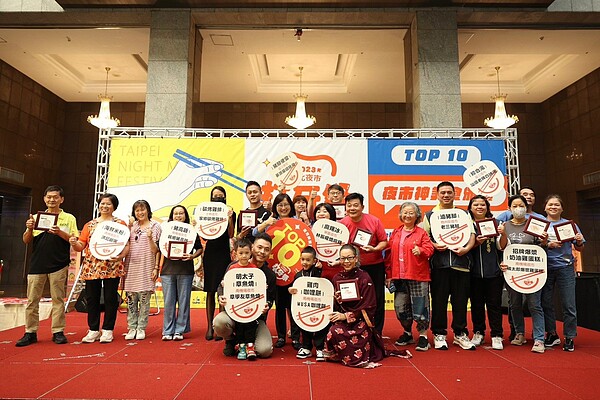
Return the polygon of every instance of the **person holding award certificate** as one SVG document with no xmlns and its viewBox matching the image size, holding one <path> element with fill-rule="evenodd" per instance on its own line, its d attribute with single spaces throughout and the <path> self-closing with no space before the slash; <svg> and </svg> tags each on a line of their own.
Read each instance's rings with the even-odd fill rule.
<svg viewBox="0 0 600 400">
<path fill-rule="evenodd" d="M 102 343 L 109 343 L 113 341 L 113 332 L 116 320 L 120 297 L 118 291 L 120 279 L 125 275 L 125 271 L 123 259 L 128 253 L 129 249 L 128 241 L 121 252 L 107 260 L 101 260 L 95 257 L 88 247 L 81 268 L 81 277 L 86 281 L 85 289 L 88 311 L 87 321 L 89 329 L 86 335 L 82 340 L 83 343 L 92 343 L 98 340 Z M 101 195 L 98 200 L 98 208 L 100 216 L 86 223 L 79 237 L 71 237 L 69 241 L 75 251 L 81 251 L 87 248 L 93 233 L 99 224 L 106 221 L 112 221 L 127 226 L 126 222 L 113 216 L 113 212 L 117 209 L 119 202 L 117 197 L 112 194 L 106 193 Z M 100 329 L 100 301 L 102 290 L 104 291 L 104 298 L 105 312 L 101 333 Z"/>
<path fill-rule="evenodd" d="M 573 339 L 577 336 L 577 321 L 575 287 L 575 273 L 574 269 L 575 259 L 573 255 L 573 245 L 578 252 L 583 250 L 585 240 L 578 226 L 572 221 L 562 218 L 563 202 L 559 195 L 553 194 L 546 198 L 545 205 L 545 211 L 547 215 L 547 219 L 550 223 L 548 230 L 549 239 L 547 247 L 548 277 L 542 291 L 542 305 L 544 314 L 546 334 L 545 346 L 550 347 L 561 344 L 556 331 L 556 321 L 553 302 L 554 290 L 558 285 L 560 295 L 564 319 L 563 330 L 565 339 L 563 347 L 563 351 L 574 351 Z"/>
<path fill-rule="evenodd" d="M 317 268 L 321 268 L 321 277 L 332 281 L 333 277 L 337 273 L 342 271 L 343 267 L 339 261 L 335 261 L 331 263 L 324 261 L 319 260 L 316 265 Z M 336 212 L 334 208 L 331 204 L 327 203 L 319 203 L 315 208 L 312 217 L 314 222 L 320 219 L 328 219 L 332 221 L 336 221 Z"/>
<path fill-rule="evenodd" d="M 262 189 L 259 183 L 255 181 L 249 181 L 246 185 L 246 197 L 249 202 L 249 206 L 246 210 L 241 210 L 238 217 L 237 226 L 237 234 L 236 239 L 247 238 L 251 241 L 255 240 L 252 232 L 255 227 L 268 219 L 271 215 L 271 211 L 267 210 L 264 205 L 262 199 Z"/>
</svg>

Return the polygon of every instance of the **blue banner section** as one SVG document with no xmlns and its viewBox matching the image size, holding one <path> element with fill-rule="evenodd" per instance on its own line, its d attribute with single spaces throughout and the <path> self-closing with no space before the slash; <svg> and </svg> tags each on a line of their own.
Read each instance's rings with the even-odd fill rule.
<svg viewBox="0 0 600 400">
<path fill-rule="evenodd" d="M 466 168 L 482 160 L 489 160 L 495 163 L 503 174 L 506 175 L 506 163 L 504 159 L 504 142 L 499 139 L 476 140 L 470 139 L 412 139 L 392 140 L 368 139 L 368 167 L 369 175 L 437 175 L 444 176 L 453 175 L 462 176 Z"/>
</svg>

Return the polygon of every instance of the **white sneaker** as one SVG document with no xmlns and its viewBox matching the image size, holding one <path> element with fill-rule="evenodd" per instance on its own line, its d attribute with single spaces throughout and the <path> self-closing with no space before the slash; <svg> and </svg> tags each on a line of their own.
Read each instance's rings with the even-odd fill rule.
<svg viewBox="0 0 600 400">
<path fill-rule="evenodd" d="M 304 348 L 300 348 L 297 353 L 296 358 L 300 359 L 304 359 L 308 358 L 312 356 L 312 351 Z"/>
<path fill-rule="evenodd" d="M 146 336 L 145 334 L 145 330 L 141 330 L 139 328 L 136 332 L 135 336 L 136 340 L 144 340 Z"/>
<path fill-rule="evenodd" d="M 472 339 L 471 338 L 471 343 L 476 346 L 480 346 L 481 345 L 484 343 L 484 335 L 479 332 L 475 332 Z"/>
<path fill-rule="evenodd" d="M 162 341 L 169 341 L 173 340 L 173 336 L 171 335 L 163 335 L 162 337 Z"/>
<path fill-rule="evenodd" d="M 471 342 L 466 334 L 463 334 L 458 336 L 454 336 L 454 338 L 453 343 L 459 345 L 462 349 L 467 350 L 474 350 L 476 349 L 475 345 Z"/>
<path fill-rule="evenodd" d="M 113 331 L 111 330 L 102 330 L 102 334 L 99 340 L 101 344 L 102 343 L 109 343 L 113 341 Z"/>
<path fill-rule="evenodd" d="M 125 336 L 125 340 L 131 340 L 135 339 L 136 335 L 136 330 L 134 329 L 129 329 L 129 330 Z"/>
<path fill-rule="evenodd" d="M 184 338 L 183 334 L 179 333 L 175 333 L 173 336 L 173 340 L 178 341 L 180 341 L 184 339 Z"/>
<path fill-rule="evenodd" d="M 503 339 L 500 337 L 492 337 L 492 349 L 497 350 L 503 350 Z"/>
<path fill-rule="evenodd" d="M 434 348 L 438 350 L 448 350 L 448 346 L 446 340 L 446 335 L 434 335 Z"/>
<path fill-rule="evenodd" d="M 89 330 L 86 335 L 81 341 L 84 343 L 92 343 L 99 339 L 101 337 L 101 333 L 99 331 L 95 331 Z"/>
<path fill-rule="evenodd" d="M 325 361 L 325 357 L 323 351 L 324 350 L 316 350 L 316 361 L 320 362 L 321 361 Z"/>
</svg>

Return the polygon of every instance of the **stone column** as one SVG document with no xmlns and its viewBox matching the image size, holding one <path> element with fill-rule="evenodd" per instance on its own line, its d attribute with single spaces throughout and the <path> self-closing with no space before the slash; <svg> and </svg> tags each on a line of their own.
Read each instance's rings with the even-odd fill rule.
<svg viewBox="0 0 600 400">
<path fill-rule="evenodd" d="M 194 78 L 194 61 L 196 33 L 195 25 L 190 10 L 158 10 L 152 12 L 150 36 L 147 90 L 145 108 L 144 127 L 165 127 L 182 128 L 191 126 Z"/>
<path fill-rule="evenodd" d="M 456 13 L 452 11 L 417 11 L 409 31 L 405 37 L 406 81 L 406 95 L 407 111 L 412 117 L 412 128 L 462 128 L 462 118 L 458 50 L 458 42 Z"/>
</svg>

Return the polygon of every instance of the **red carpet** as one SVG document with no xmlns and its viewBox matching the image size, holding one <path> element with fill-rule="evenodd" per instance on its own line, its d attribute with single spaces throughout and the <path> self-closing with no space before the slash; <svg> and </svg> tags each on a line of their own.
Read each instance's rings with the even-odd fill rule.
<svg viewBox="0 0 600 400">
<path fill-rule="evenodd" d="M 414 345 L 409 346 L 414 357 L 408 360 L 395 358 L 384 359 L 382 367 L 373 370 L 351 369 L 337 364 L 309 362 L 295 358 L 295 352 L 289 343 L 282 349 L 275 349 L 272 358 L 250 362 L 222 356 L 223 342 L 205 341 L 206 318 L 203 309 L 192 309 L 192 331 L 183 342 L 161 342 L 162 315 L 151 317 L 146 340 L 126 342 L 122 335 L 126 330 L 126 316 L 119 313 L 114 342 L 109 344 L 76 344 L 87 332 L 86 314 L 74 312 L 67 314 L 67 328 L 65 332 L 71 343 L 64 346 L 51 343 L 50 320 L 42 321 L 37 343 L 22 349 L 13 345 L 23 334 L 23 327 L 0 332 L 1 398 L 90 399 L 206 399 L 210 398 L 279 399 L 328 399 L 353 397 L 372 399 L 381 398 L 430 399 L 505 399 L 517 397 L 527 399 L 597 399 L 600 395 L 600 332 L 580 328 L 574 353 L 566 353 L 560 348 L 548 349 L 545 354 L 530 353 L 531 341 L 522 347 L 511 346 L 505 341 L 505 351 L 495 351 L 488 347 L 490 340 L 487 336 L 485 345 L 474 352 L 466 351 L 451 345 L 448 351 L 415 352 Z M 389 348 L 402 331 L 393 313 L 387 311 L 385 334 Z M 269 326 L 274 333 L 273 314 Z M 528 338 L 531 331 L 528 320 Z"/>
</svg>

